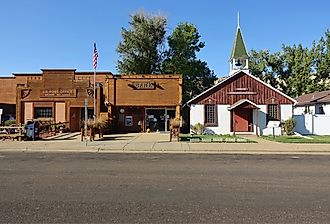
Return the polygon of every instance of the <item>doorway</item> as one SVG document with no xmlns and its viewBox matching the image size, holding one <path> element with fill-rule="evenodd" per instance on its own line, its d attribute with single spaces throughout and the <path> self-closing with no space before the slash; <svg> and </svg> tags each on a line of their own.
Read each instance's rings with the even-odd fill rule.
<svg viewBox="0 0 330 224">
<path fill-rule="evenodd" d="M 253 123 L 252 108 L 243 108 L 237 107 L 239 108 L 235 108 L 235 131 L 238 132 L 253 132 Z"/>
<path fill-rule="evenodd" d="M 160 109 L 148 108 L 150 109 L 146 109 L 146 129 L 148 129 L 149 127 L 152 132 L 161 131 L 169 131 L 169 119 L 171 118 L 175 118 L 175 109 Z"/>
</svg>

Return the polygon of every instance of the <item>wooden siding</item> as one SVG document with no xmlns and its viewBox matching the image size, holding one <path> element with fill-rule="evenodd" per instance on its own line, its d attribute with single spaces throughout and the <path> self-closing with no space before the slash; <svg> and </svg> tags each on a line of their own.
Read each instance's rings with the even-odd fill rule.
<svg viewBox="0 0 330 224">
<path fill-rule="evenodd" d="M 52 71 L 47 70 L 43 70 L 44 75 L 43 78 L 43 87 L 46 88 L 50 88 L 54 89 L 61 88 L 65 89 L 66 88 L 71 88 L 73 87 L 73 83 L 75 70 L 65 70 L 61 71 L 57 70 L 50 70 Z"/>
<path fill-rule="evenodd" d="M 90 77 L 93 77 L 93 72 L 80 74 L 80 76 L 76 77 L 74 69 L 62 70 L 53 70 L 42 70 L 43 72 L 42 76 L 36 77 L 29 77 L 25 78 L 26 86 L 21 86 L 15 87 L 16 97 L 16 117 L 17 123 L 26 123 L 26 119 L 30 119 L 34 116 L 33 111 L 35 107 L 53 107 L 53 116 L 54 120 L 64 122 L 74 120 L 73 130 L 77 130 L 78 122 L 81 118 L 82 119 L 78 113 L 80 109 L 85 107 L 85 99 L 88 98 L 88 107 L 92 109 L 94 105 L 93 88 Z M 57 89 L 72 90 L 76 93 L 69 96 L 55 96 L 51 97 L 45 96 L 41 97 L 41 92 L 45 90 L 59 90 Z M 96 86 L 96 117 L 100 113 L 103 93 L 102 87 Z M 96 76 L 98 77 L 97 81 L 105 82 L 106 73 Z M 71 120 L 71 107 L 74 107 L 75 117 Z M 21 107 L 25 105 L 28 105 L 27 110 Z M 69 123 L 69 128 L 71 127 L 71 123 Z M 32 108 L 32 112 L 30 111 L 30 107 Z"/>
<path fill-rule="evenodd" d="M 222 83 L 216 87 L 211 90 L 206 92 L 191 102 L 191 104 L 207 104 L 209 98 L 216 100 L 215 101 L 219 104 L 231 105 L 242 99 L 247 99 L 256 104 L 269 104 L 273 101 L 282 104 L 292 104 L 293 102 L 287 97 L 270 88 L 264 84 L 259 81 L 254 79 L 248 75 L 242 72 Z"/>
<path fill-rule="evenodd" d="M 179 105 L 182 98 L 181 93 L 182 75 L 171 75 L 171 78 L 167 78 L 167 75 L 146 75 L 145 78 L 141 78 L 141 75 L 123 75 L 119 78 L 108 79 L 107 85 L 107 89 L 108 93 L 107 99 L 111 105 L 122 106 L 143 106 L 148 107 L 171 106 L 171 107 Z M 135 89 L 133 82 L 150 83 L 154 83 L 155 88 L 151 89 Z"/>
<path fill-rule="evenodd" d="M 29 77 L 30 78 L 36 80 L 42 79 L 43 78 L 39 75 L 35 75 L 31 76 L 27 76 L 7 77 L 1 77 L 0 80 L 0 104 L 12 104 L 12 105 L 16 104 L 16 87 L 20 85 L 26 85 Z"/>
</svg>

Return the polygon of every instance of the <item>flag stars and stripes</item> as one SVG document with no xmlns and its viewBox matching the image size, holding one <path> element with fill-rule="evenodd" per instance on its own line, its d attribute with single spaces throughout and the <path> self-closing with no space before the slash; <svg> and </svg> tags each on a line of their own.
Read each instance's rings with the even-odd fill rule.
<svg viewBox="0 0 330 224">
<path fill-rule="evenodd" d="M 98 68 L 97 67 L 97 63 L 98 53 L 96 47 L 96 42 L 94 42 L 94 50 L 93 61 L 94 69 Z"/>
</svg>

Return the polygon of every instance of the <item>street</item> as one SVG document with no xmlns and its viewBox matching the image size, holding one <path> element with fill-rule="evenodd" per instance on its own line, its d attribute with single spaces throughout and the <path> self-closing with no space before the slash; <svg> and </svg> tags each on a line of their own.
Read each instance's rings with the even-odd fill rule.
<svg viewBox="0 0 330 224">
<path fill-rule="evenodd" d="M 66 222 L 118 222 L 187 223 L 223 222 L 228 223 L 239 222 L 248 223 L 265 222 L 285 223 L 330 222 L 330 182 L 329 155 L 275 155 L 203 154 L 180 154 L 142 153 L 138 154 L 84 153 L 19 152 L 0 152 L 0 222 L 27 222 L 32 223 L 41 222 L 45 223 Z"/>
</svg>

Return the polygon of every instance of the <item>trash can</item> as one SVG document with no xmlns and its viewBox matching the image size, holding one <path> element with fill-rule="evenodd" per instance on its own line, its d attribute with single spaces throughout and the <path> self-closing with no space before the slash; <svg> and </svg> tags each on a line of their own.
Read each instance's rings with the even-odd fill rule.
<svg viewBox="0 0 330 224">
<path fill-rule="evenodd" d="M 32 137 L 34 142 L 35 138 L 39 136 L 39 123 L 36 121 L 28 121 L 26 125 L 26 136 L 28 137 Z"/>
</svg>

